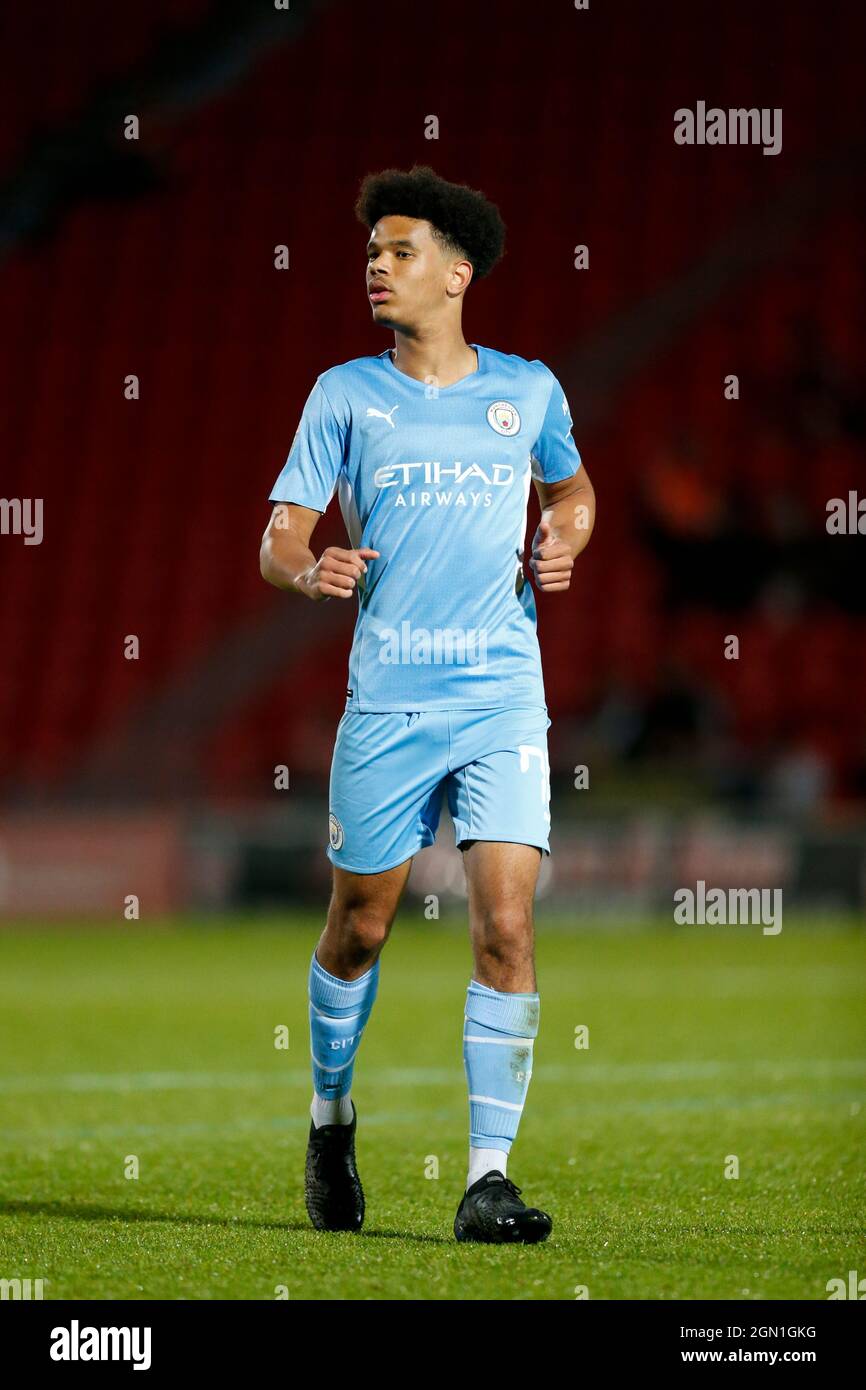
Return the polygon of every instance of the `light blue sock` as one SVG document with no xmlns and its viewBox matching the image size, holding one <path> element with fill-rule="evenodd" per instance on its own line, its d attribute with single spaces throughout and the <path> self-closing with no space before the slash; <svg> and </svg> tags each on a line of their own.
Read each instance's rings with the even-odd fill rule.
<svg viewBox="0 0 866 1390">
<path fill-rule="evenodd" d="M 532 1070 L 533 1041 L 538 1034 L 540 1002 L 538 993 L 510 993 L 497 991 L 472 979 L 468 987 L 463 1040 L 463 1053 L 469 1092 L 470 1116 L 470 1147 L 508 1153 L 516 1136 Z"/>
<path fill-rule="evenodd" d="M 317 1096 L 328 1101 L 335 1101 L 348 1095 L 352 1082 L 354 1060 L 377 993 L 379 970 L 379 960 L 364 974 L 353 981 L 346 981 L 332 975 L 321 966 L 314 951 L 309 974 L 309 1005 L 313 1085 Z"/>
</svg>

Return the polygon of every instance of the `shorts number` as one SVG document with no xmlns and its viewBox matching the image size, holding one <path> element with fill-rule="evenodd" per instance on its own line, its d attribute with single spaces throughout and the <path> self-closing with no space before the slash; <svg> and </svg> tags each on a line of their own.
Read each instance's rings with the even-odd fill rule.
<svg viewBox="0 0 866 1390">
<path fill-rule="evenodd" d="M 550 813 L 549 809 L 550 795 L 550 774 L 549 761 L 546 748 L 534 745 L 525 745 L 518 745 L 521 772 L 529 772 L 533 757 L 538 759 L 541 772 L 540 794 L 544 811 L 545 824 L 549 827 L 550 823 Z"/>
</svg>

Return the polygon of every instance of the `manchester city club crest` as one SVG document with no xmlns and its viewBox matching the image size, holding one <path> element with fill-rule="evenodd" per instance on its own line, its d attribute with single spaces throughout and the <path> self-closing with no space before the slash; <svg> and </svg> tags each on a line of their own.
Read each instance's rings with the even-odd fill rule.
<svg viewBox="0 0 866 1390">
<path fill-rule="evenodd" d="M 344 837 L 343 827 L 337 817 L 332 812 L 329 817 L 329 833 L 330 845 L 336 851 L 343 847 Z"/>
<path fill-rule="evenodd" d="M 512 403 L 500 400 L 492 403 L 487 410 L 487 420 L 490 426 L 499 434 L 509 436 L 516 434 L 520 428 L 520 418 L 518 410 Z"/>
</svg>

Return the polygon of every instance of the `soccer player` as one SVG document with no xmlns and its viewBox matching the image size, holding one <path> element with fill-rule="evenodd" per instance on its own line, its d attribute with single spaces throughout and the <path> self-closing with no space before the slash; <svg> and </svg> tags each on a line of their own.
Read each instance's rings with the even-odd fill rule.
<svg viewBox="0 0 866 1390">
<path fill-rule="evenodd" d="M 543 510 L 528 564 L 539 595 L 567 592 L 575 558 L 588 542 L 594 518 L 594 494 L 571 433 L 571 414 L 559 381 L 543 363 L 464 341 L 462 303 L 472 281 L 487 275 L 503 254 L 505 228 L 497 209 L 481 192 L 443 180 L 427 165 L 391 170 L 364 178 L 354 211 L 369 232 L 366 290 L 374 324 L 394 332 L 394 348 L 332 367 L 316 378 L 287 458 L 270 496 L 274 509 L 261 546 L 263 578 L 314 602 L 358 599 L 345 711 L 338 726 L 330 779 L 329 855 L 334 884 L 326 925 L 310 962 L 309 993 L 313 1087 L 305 1179 L 307 1213 L 318 1230 L 359 1230 L 365 1201 L 355 1161 L 356 1108 L 350 1096 L 355 1057 L 377 993 L 380 958 L 416 853 L 434 841 L 443 797 L 447 799 L 466 875 L 474 968 L 466 996 L 463 1051 L 469 1094 L 469 1168 L 453 1229 L 458 1241 L 544 1241 L 553 1226 L 549 1214 L 525 1205 L 506 1168 L 529 1086 L 540 1011 L 534 965 L 533 900 L 542 854 L 549 853 L 548 717 L 542 680 L 534 598 L 522 566 L 529 486 L 534 481 Z M 317 557 L 310 547 L 314 527 L 337 492 L 350 547 L 328 547 Z"/>
</svg>

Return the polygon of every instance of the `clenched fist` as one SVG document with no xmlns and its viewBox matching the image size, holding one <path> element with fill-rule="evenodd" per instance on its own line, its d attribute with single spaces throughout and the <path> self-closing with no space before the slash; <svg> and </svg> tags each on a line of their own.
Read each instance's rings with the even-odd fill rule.
<svg viewBox="0 0 866 1390">
<path fill-rule="evenodd" d="M 349 598 L 355 592 L 358 580 L 367 570 L 366 560 L 378 558 L 380 553 L 369 548 L 347 550 L 337 547 L 327 547 L 316 564 L 299 577 L 298 586 L 307 596 L 317 601 L 332 597 Z"/>
<path fill-rule="evenodd" d="M 538 589 L 545 593 L 564 591 L 569 588 L 574 559 L 569 544 L 555 537 L 550 525 L 543 516 L 533 539 L 531 558 L 529 563 Z"/>
</svg>

